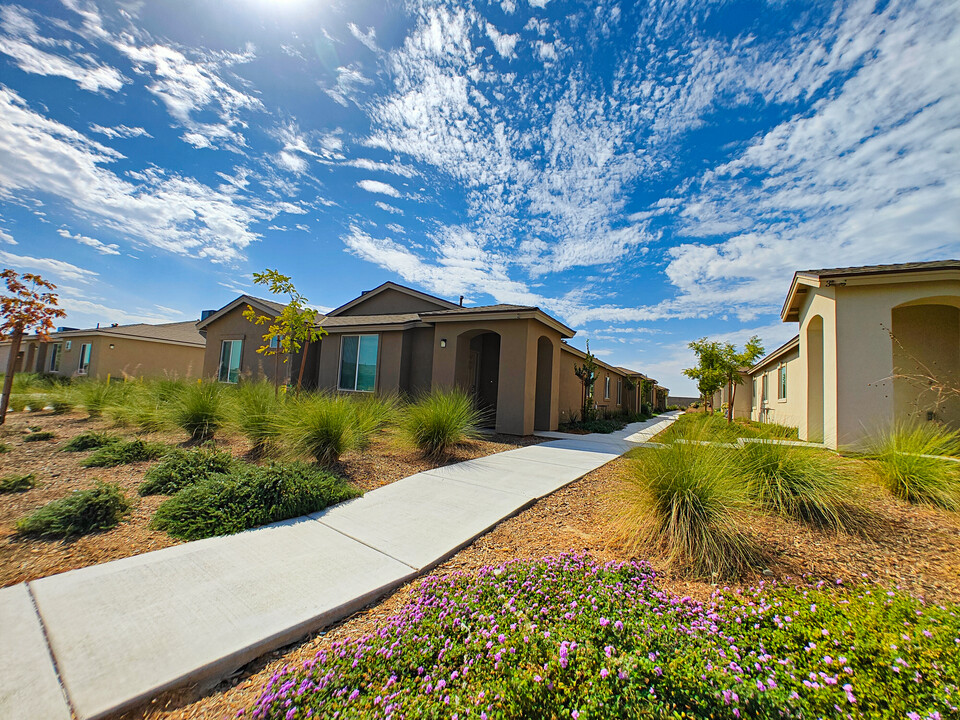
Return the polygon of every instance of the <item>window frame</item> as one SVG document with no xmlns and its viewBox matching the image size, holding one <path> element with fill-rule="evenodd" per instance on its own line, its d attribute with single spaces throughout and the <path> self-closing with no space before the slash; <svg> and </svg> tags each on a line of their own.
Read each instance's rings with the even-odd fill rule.
<svg viewBox="0 0 960 720">
<path fill-rule="evenodd" d="M 623 379 L 618 377 L 617 390 L 617 400 L 616 404 L 619 406 L 622 405 L 622 397 Z"/>
<path fill-rule="evenodd" d="M 340 335 L 340 346 L 337 369 L 338 374 L 337 383 L 337 390 L 343 392 L 376 393 L 379 377 L 379 365 L 380 333 L 353 333 Z M 361 363 L 359 362 L 363 338 L 374 338 L 376 342 L 376 352 L 374 369 L 373 386 L 369 389 L 358 389 L 359 371 Z M 342 386 L 343 374 L 343 364 L 344 342 L 347 338 L 353 338 L 357 338 L 357 355 L 354 368 L 353 388 Z"/>
<path fill-rule="evenodd" d="M 769 373 L 765 371 L 762 375 L 762 388 L 761 392 L 762 400 L 761 406 L 766 405 L 769 399 L 769 383 L 768 381 Z"/>
<path fill-rule="evenodd" d="M 62 343 L 54 343 L 51 348 L 51 357 L 49 367 L 49 372 L 59 372 L 63 352 Z"/>
<path fill-rule="evenodd" d="M 241 370 L 243 343 L 243 338 L 232 338 L 221 340 L 221 348 L 220 357 L 218 363 L 218 382 L 228 384 L 238 384 Z M 239 344 L 238 359 L 236 370 L 237 376 L 235 380 L 230 380 L 231 364 L 232 366 L 234 342 Z M 230 355 L 226 367 L 226 378 L 224 378 L 224 367 L 223 356 L 224 348 L 227 343 L 230 343 Z"/>
<path fill-rule="evenodd" d="M 80 375 L 87 375 L 89 370 L 89 366 L 92 360 L 92 343 L 81 343 L 79 355 L 78 368 L 77 373 Z M 84 359 L 86 356 L 86 363 L 84 363 Z"/>
<path fill-rule="evenodd" d="M 604 392 L 604 400 L 610 400 L 611 378 L 609 375 L 605 375 Z"/>
<path fill-rule="evenodd" d="M 755 375 L 751 378 L 752 384 L 752 402 L 751 407 L 755 409 L 758 405 L 759 398 L 758 391 L 758 379 Z"/>
<path fill-rule="evenodd" d="M 787 366 L 785 362 L 781 362 L 778 366 L 778 401 L 786 401 L 788 396 L 787 375 Z"/>
</svg>

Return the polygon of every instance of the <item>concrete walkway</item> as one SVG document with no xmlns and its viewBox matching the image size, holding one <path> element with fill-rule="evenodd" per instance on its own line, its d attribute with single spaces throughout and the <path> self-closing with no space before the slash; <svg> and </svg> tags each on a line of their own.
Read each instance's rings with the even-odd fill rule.
<svg viewBox="0 0 960 720">
<path fill-rule="evenodd" d="M 675 420 L 672 413 L 608 435 L 571 436 L 413 475 L 322 512 L 233 535 L 203 540 L 56 575 L 0 590 L 0 719 L 69 720 L 71 709 L 82 720 L 104 717 L 181 684 L 221 679 L 252 659 L 343 618 L 441 562 L 504 519 L 651 438 Z"/>
</svg>

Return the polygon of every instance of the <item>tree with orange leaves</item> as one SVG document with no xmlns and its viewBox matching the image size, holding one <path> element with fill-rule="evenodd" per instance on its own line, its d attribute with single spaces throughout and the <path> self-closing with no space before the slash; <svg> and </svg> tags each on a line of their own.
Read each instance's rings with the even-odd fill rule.
<svg viewBox="0 0 960 720">
<path fill-rule="evenodd" d="M 11 393 L 17 358 L 22 339 L 26 333 L 35 332 L 41 341 L 48 341 L 49 333 L 55 328 L 54 319 L 65 317 L 67 313 L 58 307 L 58 297 L 51 291 L 56 289 L 55 285 L 35 274 L 25 273 L 21 276 L 12 269 L 5 269 L 0 276 L 6 284 L 6 294 L 0 297 L 0 335 L 9 336 L 11 343 L 0 405 L 0 424 L 4 423 Z"/>
</svg>

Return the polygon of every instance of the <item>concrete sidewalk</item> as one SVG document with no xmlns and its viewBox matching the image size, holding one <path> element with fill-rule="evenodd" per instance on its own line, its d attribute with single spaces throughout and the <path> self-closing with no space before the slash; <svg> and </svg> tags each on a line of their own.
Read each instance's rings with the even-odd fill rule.
<svg viewBox="0 0 960 720">
<path fill-rule="evenodd" d="M 233 535 L 203 540 L 56 575 L 0 590 L 0 719 L 34 718 L 69 719 L 71 710 L 82 720 L 104 717 L 185 683 L 220 679 L 256 657 L 347 616 L 442 561 L 503 520 L 664 430 L 677 416 L 668 414 L 609 435 L 570 436 L 413 475 L 322 512 Z"/>
</svg>

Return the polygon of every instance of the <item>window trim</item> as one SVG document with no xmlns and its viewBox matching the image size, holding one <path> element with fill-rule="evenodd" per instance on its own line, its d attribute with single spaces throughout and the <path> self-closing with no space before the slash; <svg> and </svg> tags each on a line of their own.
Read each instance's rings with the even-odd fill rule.
<svg viewBox="0 0 960 720">
<path fill-rule="evenodd" d="M 243 338 L 221 339 L 221 350 L 218 362 L 218 382 L 228 384 L 238 384 L 241 370 L 240 365 L 242 361 Z M 233 343 L 239 343 L 240 347 L 237 368 L 237 380 L 233 381 L 229 380 L 230 372 L 230 365 L 232 364 L 233 350 Z M 231 353 L 227 365 L 226 379 L 223 378 L 223 350 L 226 343 L 231 343 Z"/>
<path fill-rule="evenodd" d="M 337 369 L 337 390 L 341 392 L 375 393 L 377 389 L 379 378 L 379 367 L 380 333 L 351 333 L 340 335 L 340 342 Z M 361 340 L 365 337 L 376 337 L 377 349 L 373 388 L 369 390 L 363 390 L 357 389 L 360 363 L 360 350 Z M 357 360 L 355 365 L 354 380 L 354 384 L 353 388 L 345 387 L 341 386 L 342 376 L 342 367 L 344 340 L 349 337 L 354 337 L 358 338 L 357 347 Z"/>
<path fill-rule="evenodd" d="M 89 370 L 89 366 L 92 360 L 92 343 L 82 343 L 80 349 L 77 374 L 82 375 L 87 375 Z M 84 364 L 84 357 L 86 354 L 86 364 Z"/>
</svg>

